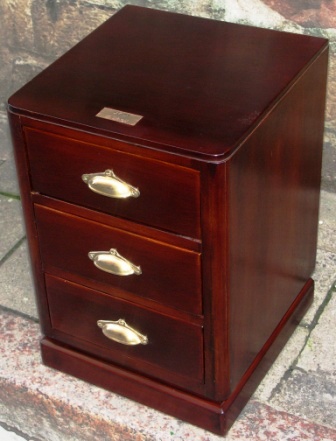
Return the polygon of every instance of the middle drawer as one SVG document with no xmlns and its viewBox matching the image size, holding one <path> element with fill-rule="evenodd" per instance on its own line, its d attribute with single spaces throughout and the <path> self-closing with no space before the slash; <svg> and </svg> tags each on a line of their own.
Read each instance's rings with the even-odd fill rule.
<svg viewBox="0 0 336 441">
<path fill-rule="evenodd" d="M 115 296 L 124 292 L 130 293 L 137 296 L 141 303 L 141 298 L 149 299 L 177 309 L 200 315 L 202 315 L 200 253 L 180 248 L 90 220 L 79 217 L 40 205 L 35 205 L 35 212 L 38 229 L 42 261 L 46 272 L 52 273 L 60 269 L 67 279 L 73 280 L 73 274 L 94 282 L 103 284 L 104 291 Z"/>
</svg>

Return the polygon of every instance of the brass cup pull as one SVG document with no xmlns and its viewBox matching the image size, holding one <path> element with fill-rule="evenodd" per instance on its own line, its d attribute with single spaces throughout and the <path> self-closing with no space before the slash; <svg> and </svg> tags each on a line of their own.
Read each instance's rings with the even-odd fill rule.
<svg viewBox="0 0 336 441">
<path fill-rule="evenodd" d="M 116 342 L 126 345 L 136 345 L 140 344 L 144 345 L 148 344 L 148 340 L 147 336 L 143 335 L 128 325 L 122 318 L 117 321 L 98 320 L 97 325 L 101 328 L 104 335 L 108 338 Z"/>
<path fill-rule="evenodd" d="M 126 276 L 134 274 L 139 276 L 142 272 L 140 266 L 136 266 L 128 260 L 119 254 L 117 250 L 112 248 L 108 251 L 90 251 L 87 256 L 92 260 L 95 266 L 101 270 L 115 275 L 122 276 Z"/>
<path fill-rule="evenodd" d="M 88 174 L 83 174 L 82 179 L 88 186 L 92 191 L 105 196 L 112 198 L 123 199 L 131 197 L 135 197 L 136 198 L 140 196 L 140 191 L 136 188 L 118 178 L 114 172 L 109 169 L 104 172 Z"/>
</svg>

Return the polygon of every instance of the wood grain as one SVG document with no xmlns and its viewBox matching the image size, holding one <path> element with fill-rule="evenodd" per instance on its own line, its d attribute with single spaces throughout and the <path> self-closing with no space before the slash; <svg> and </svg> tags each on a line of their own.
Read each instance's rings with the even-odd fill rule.
<svg viewBox="0 0 336 441">
<path fill-rule="evenodd" d="M 315 264 L 328 49 L 327 40 L 127 6 L 9 99 L 9 113 L 42 328 L 42 355 L 46 364 L 222 435 L 228 430 L 311 303 L 313 295 L 312 272 Z M 138 199 L 112 201 L 91 192 L 81 180 L 81 174 L 103 171 L 111 167 L 120 178 L 141 189 Z M 122 319 L 149 337 L 150 345 L 129 349 L 107 340 L 95 324 L 98 319 Z M 121 254 L 143 270 L 142 276 L 122 278 L 99 271 L 86 256 L 89 251 L 106 251 L 116 247 Z M 134 127 L 95 117 L 104 106 L 144 116 Z"/>
</svg>

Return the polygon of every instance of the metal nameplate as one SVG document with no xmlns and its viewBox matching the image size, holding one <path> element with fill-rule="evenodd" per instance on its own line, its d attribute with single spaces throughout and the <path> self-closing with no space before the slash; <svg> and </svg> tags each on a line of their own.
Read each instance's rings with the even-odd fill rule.
<svg viewBox="0 0 336 441">
<path fill-rule="evenodd" d="M 135 126 L 143 117 L 143 116 L 130 113 L 121 111 L 116 109 L 105 107 L 95 116 L 124 124 Z"/>
</svg>

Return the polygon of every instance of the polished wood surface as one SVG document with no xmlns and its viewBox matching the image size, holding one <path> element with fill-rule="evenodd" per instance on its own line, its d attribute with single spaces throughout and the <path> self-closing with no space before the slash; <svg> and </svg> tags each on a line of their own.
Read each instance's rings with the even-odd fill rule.
<svg viewBox="0 0 336 441">
<path fill-rule="evenodd" d="M 229 399 L 221 402 L 207 400 L 198 394 L 193 395 L 181 389 L 169 387 L 164 383 L 155 382 L 150 378 L 119 368 L 115 365 L 108 364 L 49 339 L 44 338 L 41 343 L 43 360 L 47 365 L 83 379 L 89 382 L 121 394 L 174 416 L 206 429 L 217 434 L 222 435 L 228 431 L 270 367 L 277 357 L 285 344 L 307 311 L 313 299 L 313 280 L 309 280 L 297 297 L 296 301 L 290 308 L 250 367 Z"/>
<path fill-rule="evenodd" d="M 132 141 L 136 140 L 146 146 L 148 141 L 161 150 L 190 155 L 216 161 L 232 153 L 241 140 L 275 104 L 318 54 L 326 48 L 327 42 L 323 39 L 244 26 L 131 6 L 127 6 L 57 61 L 23 89 L 21 93 L 14 95 L 9 102 L 11 110 L 52 121 L 57 124 L 71 125 L 84 130 L 123 136 Z M 95 117 L 104 106 L 145 116 L 136 126 L 130 126 Z"/>
<path fill-rule="evenodd" d="M 199 220 L 200 206 L 200 190 L 199 175 L 196 171 L 158 161 L 145 157 L 134 156 L 125 152 L 127 145 L 123 145 L 124 152 L 119 150 L 117 144 L 115 149 L 105 148 L 97 145 L 100 141 L 98 137 L 95 144 L 62 137 L 26 128 L 25 133 L 27 141 L 32 183 L 32 188 L 37 192 L 105 212 L 111 214 L 171 231 L 190 237 L 200 238 L 200 224 Z M 111 168 L 119 178 L 139 189 L 141 195 L 136 198 L 131 197 L 127 199 L 115 199 L 100 195 L 92 191 L 82 180 L 82 174 L 102 172 Z"/>
<path fill-rule="evenodd" d="M 283 33 L 127 6 L 10 99 L 9 112 L 42 330 L 42 351 L 44 363 L 223 435 L 228 430 L 308 307 L 313 297 L 312 273 L 315 261 L 328 49 L 326 39 Z M 140 189 L 141 197 L 117 201 L 92 192 L 81 179 L 81 174 L 99 172 L 112 168 L 120 178 Z M 128 349 L 106 339 L 96 324 L 97 319 L 124 319 L 150 337 L 150 345 Z M 144 271 L 141 276 L 120 277 L 99 271 L 86 256 L 89 251 L 107 251 L 113 247 Z M 134 127 L 95 117 L 104 106 L 144 116 Z"/>
<path fill-rule="evenodd" d="M 65 277 L 71 281 L 73 275 L 78 275 L 84 278 L 83 284 L 87 285 L 86 278 L 104 284 L 104 290 L 113 295 L 125 291 L 142 298 L 148 298 L 175 308 L 184 310 L 191 313 L 202 315 L 202 303 L 200 261 L 200 254 L 153 240 L 102 224 L 37 205 L 35 211 L 37 226 L 39 233 L 40 250 L 45 272 L 52 272 L 62 270 Z M 113 248 L 117 249 L 120 254 L 137 266 L 141 267 L 142 274 L 138 275 L 121 276 L 108 273 L 97 268 L 89 258 L 88 253 L 92 251 L 108 251 Z"/>
<path fill-rule="evenodd" d="M 103 357 L 100 348 L 107 349 L 105 358 L 116 363 L 136 370 L 137 360 L 146 362 L 178 373 L 199 382 L 203 382 L 203 348 L 202 327 L 185 323 L 144 308 L 140 308 L 132 303 L 118 299 L 112 299 L 104 294 L 52 276 L 46 275 L 46 281 L 53 334 L 58 336 L 57 331 L 69 335 L 71 343 L 76 348 L 78 342 L 84 342 L 79 348 L 86 350 L 85 342 L 99 347 L 93 352 L 96 356 Z M 148 344 L 144 345 L 126 346 L 108 339 L 97 325 L 97 320 L 109 320 L 116 321 L 120 319 L 126 320 L 127 324 L 148 338 Z M 146 374 L 148 367 L 143 363 L 142 371 Z"/>
<path fill-rule="evenodd" d="M 315 147 L 320 144 L 323 125 L 325 84 L 321 72 L 326 73 L 327 63 L 326 53 L 315 62 L 258 130 L 250 137 L 228 164 L 230 177 L 229 200 L 230 305 L 230 329 L 232 349 L 231 369 L 232 375 L 232 388 L 236 384 L 303 286 L 314 270 L 317 241 L 317 227 L 322 150 Z"/>
</svg>

